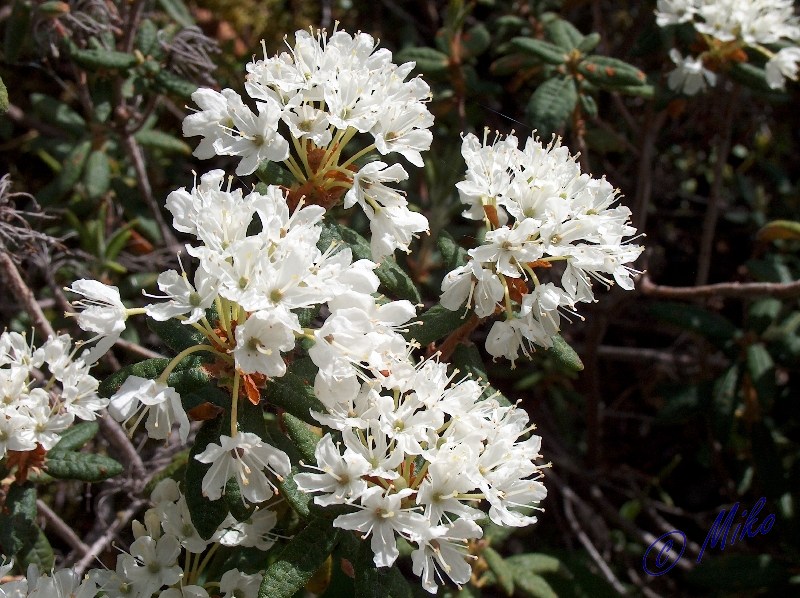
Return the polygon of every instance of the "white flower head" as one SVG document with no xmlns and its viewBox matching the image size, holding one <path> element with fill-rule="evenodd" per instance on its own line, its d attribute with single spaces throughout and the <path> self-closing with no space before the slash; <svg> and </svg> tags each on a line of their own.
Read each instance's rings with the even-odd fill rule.
<svg viewBox="0 0 800 598">
<path fill-rule="evenodd" d="M 225 435 L 220 436 L 220 444 L 210 443 L 202 453 L 198 454 L 195 458 L 202 463 L 212 464 L 204 476 L 201 485 L 203 493 L 211 500 L 217 500 L 222 496 L 222 492 L 229 479 L 235 478 L 240 488 L 242 496 L 250 502 L 256 504 L 267 500 L 273 496 L 275 485 L 267 477 L 267 473 L 283 478 L 289 475 L 291 466 L 288 456 L 282 451 L 265 443 L 255 434 L 243 431 L 232 438 Z"/>
<path fill-rule="evenodd" d="M 104 354 L 108 351 L 124 330 L 128 312 L 121 300 L 118 287 L 106 285 L 95 280 L 81 279 L 76 281 L 67 289 L 85 298 L 74 302 L 75 306 L 81 308 L 80 312 L 66 314 L 75 317 L 78 324 L 83 330 L 97 334 L 88 342 L 97 341 L 94 347 L 83 358 L 86 364 L 93 364 Z"/>
<path fill-rule="evenodd" d="M 180 441 L 186 443 L 190 426 L 188 418 L 182 406 L 180 396 L 172 387 L 158 381 L 132 375 L 128 377 L 115 394 L 111 397 L 108 407 L 109 414 L 116 420 L 125 423 L 136 417 L 134 428 L 145 415 L 147 415 L 145 427 L 150 438 L 164 440 L 169 437 L 173 423 L 178 423 Z"/>
</svg>

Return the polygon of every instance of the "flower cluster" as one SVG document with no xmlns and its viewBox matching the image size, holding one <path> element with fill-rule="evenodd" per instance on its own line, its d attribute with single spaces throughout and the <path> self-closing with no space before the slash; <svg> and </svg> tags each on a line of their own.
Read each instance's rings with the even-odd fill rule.
<svg viewBox="0 0 800 598">
<path fill-rule="evenodd" d="M 108 400 L 97 396 L 98 381 L 88 373 L 90 366 L 81 358 L 75 358 L 71 338 L 65 335 L 50 338 L 38 348 L 29 345 L 25 336 L 15 332 L 3 332 L 0 337 L 0 459 L 9 454 L 8 465 L 16 465 L 15 454 L 38 450 L 50 450 L 59 440 L 62 433 L 71 426 L 75 419 L 94 420 L 99 412 L 106 407 Z"/>
<path fill-rule="evenodd" d="M 796 81 L 800 61 L 800 18 L 795 13 L 794 2 L 788 0 L 658 0 L 656 15 L 658 24 L 662 27 L 684 23 L 691 23 L 706 47 L 697 57 L 684 56 L 676 49 L 671 50 L 670 57 L 677 66 L 669 75 L 668 82 L 671 89 L 692 95 L 716 84 L 716 75 L 714 70 L 725 64 L 746 61 L 748 57 L 743 48 L 750 48 L 763 55 L 767 60 L 765 67 L 767 82 L 772 89 L 784 89 L 787 78 Z M 766 46 L 779 46 L 775 51 Z"/>
<path fill-rule="evenodd" d="M 285 355 L 293 351 L 301 338 L 315 341 L 308 354 L 328 381 L 354 377 L 365 367 L 382 369 L 389 360 L 405 356 L 409 349 L 398 329 L 416 315 L 415 307 L 408 301 L 379 302 L 376 297 L 379 281 L 373 270 L 377 265 L 367 259 L 353 262 L 351 249 L 332 246 L 322 251 L 318 247 L 324 210 L 321 206 L 299 206 L 290 214 L 284 190 L 272 185 L 245 195 L 239 189 L 223 188 L 223 171 L 210 171 L 191 191 L 181 187 L 166 199 L 176 230 L 195 236 L 199 244 L 187 246 L 187 252 L 199 261 L 193 277 L 170 269 L 157 277 L 161 301 L 136 309 L 125 309 L 116 290 L 95 281 L 78 281 L 72 288 L 83 293 L 83 310 L 75 314 L 78 324 L 100 335 L 99 347 L 124 330 L 127 315 L 143 312 L 158 322 L 175 319 L 203 334 L 207 341 L 184 350 L 155 380 L 130 375 L 110 399 L 109 415 L 124 423 L 132 422 L 131 431 L 144 419 L 148 437 L 167 440 L 175 423 L 182 443 L 188 438 L 189 420 L 178 393 L 166 381 L 183 358 L 195 352 L 209 352 L 215 361 L 207 367 L 220 385 L 230 390 L 232 405 L 231 432 L 196 457 L 201 463 L 214 463 L 203 481 L 203 491 L 210 500 L 217 500 L 230 477 L 240 481 L 246 499 L 255 505 L 269 499 L 274 491 L 268 473 L 280 479 L 291 469 L 286 453 L 263 442 L 257 435 L 237 431 L 235 405 L 242 396 L 258 405 L 266 380 L 283 376 L 287 370 Z M 328 315 L 319 328 L 302 328 L 298 311 L 324 306 Z M 212 324 L 206 316 L 212 309 L 216 319 Z"/>
<path fill-rule="evenodd" d="M 345 208 L 358 203 L 371 221 L 373 258 L 379 259 L 399 248 L 406 251 L 413 234 L 428 230 L 427 219 L 409 209 L 404 195 L 384 183 L 402 181 L 409 176 L 402 166 L 372 160 L 360 169 L 356 161 L 376 150 L 381 155 L 398 153 L 415 166 L 422 167 L 421 152 L 430 148 L 433 119 L 425 104 L 431 94 L 428 86 L 420 77 L 406 80 L 415 63 L 393 64 L 391 51 L 376 48 L 375 40 L 364 32 L 353 36 L 337 30 L 328 38 L 324 30 L 315 34 L 300 30 L 295 35 L 295 46 L 277 56 L 248 63 L 245 91 L 257 108 L 253 111 L 235 91 L 200 88 L 191 97 L 201 109 L 186 118 L 183 125 L 184 136 L 203 136 L 194 154 L 205 159 L 219 154 L 242 157 L 235 172 L 240 175 L 252 174 L 261 163 L 282 162 L 296 180 L 290 195 L 290 203 L 302 201 L 332 207 L 344 197 Z M 343 160 L 342 153 L 358 134 L 368 134 L 372 139 Z"/>
<path fill-rule="evenodd" d="M 128 552 L 118 559 L 115 570 L 94 569 L 88 575 L 90 582 L 109 597 L 120 597 L 130 595 L 147 598 L 155 594 L 162 598 L 209 598 L 210 594 L 198 581 L 210 559 L 201 559 L 201 554 L 212 555 L 219 546 L 247 548 L 252 546 L 267 551 L 274 542 L 271 532 L 277 520 L 275 513 L 267 509 L 256 510 L 247 520 L 240 522 L 229 515 L 211 538 L 206 540 L 200 536 L 192 522 L 186 500 L 177 483 L 171 479 L 164 479 L 156 486 L 151 495 L 152 508 L 146 511 L 141 522 L 135 521 L 133 525 L 134 540 Z M 256 598 L 262 575 L 257 573 L 248 575 L 232 568 L 222 575 L 219 586 L 222 598 Z"/>
<path fill-rule="evenodd" d="M 576 303 L 594 301 L 591 277 L 608 287 L 615 282 L 625 289 L 633 288 L 631 274 L 637 272 L 627 265 L 640 255 L 642 247 L 625 241 L 636 231 L 629 223 L 630 210 L 617 204 L 618 194 L 607 181 L 582 173 L 575 157 L 555 138 L 547 147 L 534 137 L 529 138 L 521 150 L 514 135 L 488 143 L 471 134 L 463 139 L 462 153 L 467 163 L 466 179 L 457 184 L 461 200 L 467 207 L 463 214 L 466 218 L 483 219 L 488 230 L 483 244 L 469 251 L 471 261 L 447 274 L 442 284 L 442 305 L 455 312 L 466 302 L 479 318 L 487 318 L 498 312 L 505 312 L 505 319 L 496 321 L 488 335 L 486 349 L 495 357 L 504 356 L 514 362 L 521 350 L 527 354 L 525 343 L 547 347 L 552 346 L 552 337 L 560 330 L 560 310 L 574 314 Z M 542 275 L 561 269 L 560 284 L 542 281 Z"/>
<path fill-rule="evenodd" d="M 427 229 L 427 219 L 410 210 L 403 194 L 390 186 L 409 177 L 402 165 L 364 160 L 371 152 L 399 154 L 418 167 L 431 141 L 427 85 L 419 78 L 407 79 L 414 64 L 399 65 L 366 34 L 298 32 L 290 52 L 249 64 L 245 88 L 255 110 L 232 90 L 199 89 L 193 97 L 201 109 L 184 120 L 184 134 L 203 136 L 196 156 L 239 155 L 238 175 L 246 175 L 278 161 L 295 183 L 260 184 L 247 191 L 235 188 L 222 170 L 213 170 L 166 197 L 174 229 L 192 238 L 186 249 L 192 267 L 162 272 L 147 306 L 126 308 L 117 289 L 93 280 L 78 280 L 68 289 L 81 296 L 72 315 L 95 346 L 73 360 L 68 337 L 51 338 L 41 350 L 30 350 L 19 335 L 3 335 L 0 345 L 5 400 L 0 420 L 0 447 L 24 451 L 38 443 L 48 449 L 74 416 L 90 419 L 103 407 L 132 434 L 142 424 L 148 437 L 168 442 L 176 428 L 180 443 L 190 442 L 190 419 L 206 420 L 204 443 L 192 451 L 184 487 L 169 478 L 160 482 L 151 495 L 153 505 L 133 527 L 134 542 L 112 570 L 93 570 L 79 586 L 74 576 L 62 582 L 76 595 L 200 598 L 216 595 L 254 598 L 261 583 L 261 572 L 231 570 L 210 581 L 206 571 L 218 546 L 251 547 L 265 552 L 273 545 L 278 490 L 289 477 L 320 506 L 345 505 L 332 525 L 368 537 L 377 567 L 391 566 L 399 556 L 398 537 L 413 544 L 412 569 L 431 593 L 445 577 L 461 585 L 471 578 L 472 541 L 481 538 L 484 514 L 498 526 L 522 527 L 537 521 L 533 513 L 545 497 L 539 439 L 525 412 L 488 394 L 483 386 L 434 359 L 418 361 L 413 333 L 416 306 L 406 300 L 393 301 L 380 294 L 375 261 L 355 258 L 346 243 L 322 241 L 324 228 L 337 229 L 327 212 L 341 202 L 346 209 L 358 203 L 370 220 L 372 258 L 379 259 L 408 246 L 415 234 Z M 467 216 L 487 222 L 486 244 L 471 251 L 471 262 L 446 276 L 441 303 L 455 311 L 467 302 L 482 319 L 505 309 L 506 319 L 491 329 L 489 351 L 515 359 L 524 341 L 547 346 L 559 327 L 559 309 L 573 310 L 576 302 L 593 300 L 590 278 L 631 288 L 629 263 L 642 249 L 622 241 L 634 233 L 611 185 L 581 173 L 573 157 L 557 141 L 545 147 L 532 138 L 521 151 L 514 136 L 487 146 L 471 134 L 463 139 L 468 178 L 458 185 Z M 263 410 L 270 408 L 271 389 L 292 389 L 300 362 L 312 369 L 314 393 L 324 408 L 310 413 L 326 429 L 315 450 L 316 463 L 301 474 L 266 429 Z M 110 378 L 108 385 L 116 390 L 107 402 L 96 397 L 97 382 L 85 371 L 117 341 L 134 315 L 148 315 L 152 328 L 181 338 L 179 352 L 173 359 L 133 365 L 124 379 Z M 62 389 L 58 399 L 41 390 L 44 410 L 16 398 L 31 395 L 30 372 L 45 365 Z M 196 504 L 233 510 L 208 539 L 198 535 Z M 33 595 L 63 573 L 39 579 L 35 570 L 27 586 L 11 589 L 20 595 Z M 555 264 L 564 267 L 560 287 L 538 278 Z M 341 155 L 360 136 L 371 136 L 370 143 Z M 194 394 L 198 379 L 216 388 Z M 25 415 L 36 421 L 26 428 L 16 421 Z"/>
<path fill-rule="evenodd" d="M 354 379 L 333 386 L 318 378 L 315 391 L 329 413 L 314 415 L 321 423 L 341 433 L 342 442 L 335 443 L 330 432 L 317 444 L 315 472 L 295 475 L 298 488 L 317 494 L 315 502 L 320 505 L 345 504 L 355 506 L 358 511 L 335 518 L 334 526 L 357 531 L 370 538 L 376 567 L 391 566 L 399 555 L 395 537 L 403 537 L 417 547 L 412 554 L 413 572 L 421 577 L 424 589 L 435 593 L 443 572 L 457 584 L 467 583 L 471 573 L 466 547 L 467 541 L 481 538 L 482 528 L 475 522 L 485 514 L 476 507 L 484 500 L 489 506 L 489 518 L 500 526 L 527 526 L 537 520 L 522 510 L 544 499 L 547 491 L 539 480 L 542 466 L 536 465 L 541 438 L 530 433 L 527 413 L 512 406 L 501 406 L 495 398 L 481 399 L 483 388 L 470 378 L 453 383 L 445 364 L 428 359 L 414 367 L 410 361 L 400 361 L 360 384 Z"/>
</svg>

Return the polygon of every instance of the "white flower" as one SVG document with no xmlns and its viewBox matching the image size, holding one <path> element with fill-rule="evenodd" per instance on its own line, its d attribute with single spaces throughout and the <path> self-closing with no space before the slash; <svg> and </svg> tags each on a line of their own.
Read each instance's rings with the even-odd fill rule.
<svg viewBox="0 0 800 598">
<path fill-rule="evenodd" d="M 179 588 L 169 588 L 160 593 L 159 598 L 209 598 L 209 594 L 203 587 L 195 585 L 186 585 Z"/>
<path fill-rule="evenodd" d="M 488 232 L 482 245 L 468 251 L 475 261 L 483 263 L 496 263 L 496 271 L 506 276 L 518 278 L 524 276 L 523 264 L 537 260 L 542 256 L 543 251 L 541 247 L 532 241 L 532 237 L 539 227 L 539 223 L 531 218 L 527 218 L 516 222 L 513 227 L 504 226 Z"/>
<path fill-rule="evenodd" d="M 120 558 L 125 576 L 131 582 L 131 586 L 142 596 L 149 596 L 164 586 L 169 586 L 178 582 L 183 575 L 182 567 L 175 564 L 182 548 L 174 536 L 167 534 L 156 540 L 149 536 L 141 536 L 131 544 L 129 555 L 122 555 Z"/>
<path fill-rule="evenodd" d="M 472 569 L 467 559 L 477 558 L 467 553 L 467 541 L 482 537 L 483 531 L 480 526 L 472 521 L 460 518 L 449 525 L 441 525 L 427 528 L 415 541 L 419 544 L 419 548 L 412 552 L 412 572 L 421 577 L 423 588 L 434 595 L 438 588 L 436 578 L 441 579 L 440 569 L 459 586 L 468 582 L 472 573 Z"/>
<path fill-rule="evenodd" d="M 237 569 L 232 569 L 225 572 L 220 579 L 220 590 L 223 594 L 223 598 L 257 598 L 258 593 L 262 578 L 262 574 L 255 574 L 249 575 L 241 572 Z"/>
<path fill-rule="evenodd" d="M 155 380 L 148 379 L 132 375 L 128 377 L 118 390 L 111 398 L 108 407 L 109 414 L 116 420 L 125 423 L 136 417 L 134 427 L 147 413 L 146 429 L 150 438 L 163 440 L 169 437 L 173 423 L 177 422 L 179 426 L 179 435 L 181 442 L 186 443 L 189 431 L 189 420 L 182 406 L 180 395 L 172 388 Z"/>
<path fill-rule="evenodd" d="M 231 136 L 227 138 L 218 138 L 213 145 L 215 151 L 221 155 L 243 156 L 236 170 L 237 176 L 252 174 L 262 161 L 283 161 L 289 156 L 289 144 L 276 130 L 281 111 L 275 102 L 257 102 L 257 114 L 251 111 L 242 101 L 240 96 L 231 90 L 222 90 L 228 102 L 228 113 L 235 126 Z"/>
<path fill-rule="evenodd" d="M 195 282 L 196 288 L 189 282 L 185 271 L 180 274 L 174 270 L 169 270 L 160 274 L 157 281 L 160 290 L 165 293 L 167 302 L 145 306 L 147 315 L 158 321 L 164 321 L 187 313 L 190 315 L 182 322 L 188 325 L 197 322 L 205 316 L 206 310 L 214 304 L 214 300 L 217 296 L 217 290 L 214 279 L 200 267 L 195 275 Z"/>
<path fill-rule="evenodd" d="M 695 59 L 689 56 L 684 58 L 677 49 L 673 48 L 670 52 L 670 57 L 677 66 L 668 76 L 668 84 L 670 89 L 690 95 L 694 95 L 700 91 L 705 91 L 707 85 L 714 86 L 716 83 L 716 74 L 704 67 L 701 59 Z"/>
<path fill-rule="evenodd" d="M 765 67 L 766 71 L 766 78 L 769 85 L 772 89 L 784 89 L 786 78 L 797 81 L 798 71 L 798 63 L 800 63 L 800 47 L 790 47 L 782 49 L 767 62 Z"/>
<path fill-rule="evenodd" d="M 289 475 L 291 465 L 288 456 L 282 451 L 265 443 L 255 434 L 242 431 L 233 438 L 225 435 L 220 436 L 220 444 L 209 443 L 203 452 L 194 457 L 202 463 L 210 463 L 211 466 L 204 476 L 201 485 L 203 493 L 211 500 L 218 500 L 222 495 L 223 489 L 230 478 L 235 478 L 238 483 L 243 497 L 252 503 L 259 503 L 267 500 L 273 496 L 274 484 L 266 477 L 265 470 L 281 479 Z"/>
<path fill-rule="evenodd" d="M 371 547 L 374 553 L 374 564 L 378 567 L 387 567 L 392 565 L 399 555 L 396 543 L 395 532 L 407 538 L 422 533 L 429 525 L 428 521 L 421 515 L 410 509 L 402 509 L 400 503 L 402 499 L 413 494 L 413 490 L 408 488 L 392 494 L 377 486 L 373 486 L 360 495 L 360 512 L 337 516 L 332 525 L 343 529 L 361 531 L 364 538 L 371 536 Z"/>
<path fill-rule="evenodd" d="M 295 343 L 295 338 L 293 329 L 288 327 L 282 322 L 272 317 L 269 313 L 260 311 L 252 314 L 243 325 L 237 327 L 236 332 L 237 345 L 233 352 L 237 367 L 244 373 L 249 374 L 257 372 L 270 377 L 279 377 L 284 375 L 286 371 L 286 365 L 280 353 L 294 349 Z M 294 330 L 300 331 L 299 324 Z"/>
<path fill-rule="evenodd" d="M 691 21 L 696 11 L 694 0 L 658 0 L 656 14 L 658 25 L 663 27 L 669 25 Z"/>
<path fill-rule="evenodd" d="M 200 136 L 204 137 L 192 154 L 197 157 L 203 159 L 210 159 L 216 155 L 215 142 L 220 139 L 223 143 L 231 141 L 231 133 L 234 123 L 228 112 L 228 100 L 224 94 L 208 88 L 199 88 L 192 95 L 192 100 L 202 109 L 187 116 L 182 123 L 184 137 Z"/>
<path fill-rule="evenodd" d="M 81 279 L 76 281 L 67 289 L 84 297 L 84 299 L 72 303 L 77 307 L 82 308 L 80 312 L 66 314 L 75 317 L 80 328 L 86 331 L 97 333 L 89 342 L 97 341 L 94 347 L 83 357 L 85 363 L 92 365 L 104 354 L 108 351 L 124 330 L 128 312 L 121 300 L 119 291 L 117 287 L 106 285 L 94 280 Z"/>
<path fill-rule="evenodd" d="M 266 551 L 274 545 L 276 536 L 271 533 L 277 523 L 277 515 L 273 511 L 263 508 L 257 509 L 246 521 L 238 521 L 230 514 L 221 525 L 212 539 L 225 546 L 254 547 L 262 551 Z"/>
<path fill-rule="evenodd" d="M 318 469 L 321 473 L 302 473 L 295 475 L 294 479 L 299 489 L 305 492 L 320 492 L 324 494 L 315 497 L 315 503 L 324 506 L 358 499 L 367 487 L 367 483 L 361 478 L 370 471 L 370 464 L 363 456 L 350 450 L 346 450 L 344 455 L 340 454 L 330 435 L 326 434 L 319 442 L 314 450 Z"/>
</svg>

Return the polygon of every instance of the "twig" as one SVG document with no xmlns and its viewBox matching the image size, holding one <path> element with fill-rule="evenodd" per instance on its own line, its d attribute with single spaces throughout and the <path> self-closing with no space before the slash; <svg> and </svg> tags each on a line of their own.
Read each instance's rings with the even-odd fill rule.
<svg viewBox="0 0 800 598">
<path fill-rule="evenodd" d="M 50 137 L 61 139 L 69 137 L 66 133 L 59 128 L 31 117 L 24 112 L 21 108 L 13 104 L 9 104 L 5 115 L 13 122 L 24 127 L 34 129 L 40 133 Z"/>
<path fill-rule="evenodd" d="M 476 327 L 481 323 L 481 319 L 473 313 L 467 321 L 449 335 L 442 343 L 439 348 L 440 357 L 442 361 L 448 361 L 450 357 L 459 344 L 465 344 L 468 340 L 469 336 Z"/>
<path fill-rule="evenodd" d="M 165 245 L 170 245 L 176 243 L 175 239 L 170 228 L 165 221 L 160 208 L 153 195 L 141 148 L 133 137 L 129 135 L 123 135 L 122 140 L 124 146 L 134 167 L 139 188 L 144 199 L 156 221 L 162 236 L 162 240 Z"/>
<path fill-rule="evenodd" d="M 32 292 L 22 278 L 17 268 L 8 252 L 2 247 L 0 247 L 0 267 L 13 295 L 24 305 L 26 310 L 30 316 L 33 324 L 36 328 L 45 338 L 54 337 L 55 333 L 50 323 L 45 316 L 41 309 Z"/>
<path fill-rule="evenodd" d="M 667 114 L 666 109 L 653 116 L 653 106 L 650 102 L 647 107 L 647 115 L 644 121 L 644 130 L 641 136 L 642 141 L 640 150 L 633 213 L 634 225 L 639 232 L 644 232 L 647 220 L 647 214 L 652 194 L 652 183 L 653 161 L 655 153 L 655 147 L 657 136 L 665 121 Z"/>
<path fill-rule="evenodd" d="M 116 339 L 115 345 L 131 353 L 147 359 L 158 358 L 165 358 L 166 356 L 160 353 L 151 350 L 138 344 L 121 339 Z"/>
<path fill-rule="evenodd" d="M 118 531 L 129 523 L 146 501 L 140 499 L 135 501 L 124 510 L 108 528 L 106 532 L 91 545 L 86 553 L 81 559 L 73 568 L 78 578 L 82 577 L 86 570 L 93 562 L 113 541 Z"/>
<path fill-rule="evenodd" d="M 146 469 L 140 457 L 119 423 L 118 423 L 109 416 L 97 418 L 101 431 L 108 442 L 124 457 L 127 462 L 131 478 L 136 481 L 137 485 L 142 483 L 146 476 Z"/>
<path fill-rule="evenodd" d="M 717 221 L 719 216 L 724 169 L 731 149 L 734 116 L 738 105 L 739 85 L 735 83 L 733 88 L 728 95 L 722 128 L 722 136 L 717 147 L 717 155 L 714 167 L 712 187 L 710 191 L 707 209 L 704 217 L 695 284 L 704 286 L 708 281 Z"/>
<path fill-rule="evenodd" d="M 89 548 L 75 533 L 70 526 L 65 523 L 56 513 L 52 511 L 46 503 L 40 499 L 36 501 L 38 512 L 44 517 L 46 524 L 68 544 L 82 556 L 89 552 Z"/>
<path fill-rule="evenodd" d="M 612 585 L 619 595 L 628 595 L 627 589 L 622 584 L 612 571 L 590 539 L 581 527 L 576 517 L 572 508 L 572 500 L 575 496 L 569 488 L 564 487 L 564 512 L 568 522 L 573 532 L 587 551 L 592 559 L 601 571 L 606 580 Z"/>
<path fill-rule="evenodd" d="M 738 282 L 722 283 L 689 287 L 674 287 L 654 284 L 646 273 L 638 282 L 637 287 L 642 294 L 655 297 L 684 300 L 691 300 L 714 297 L 752 298 L 762 296 L 769 296 L 784 299 L 791 299 L 800 297 L 800 280 L 789 283 L 746 283 Z"/>
</svg>

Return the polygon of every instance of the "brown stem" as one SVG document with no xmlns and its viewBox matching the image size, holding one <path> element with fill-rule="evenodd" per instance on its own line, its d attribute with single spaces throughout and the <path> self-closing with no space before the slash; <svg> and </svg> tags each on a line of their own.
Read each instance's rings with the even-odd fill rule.
<svg viewBox="0 0 800 598">
<path fill-rule="evenodd" d="M 644 232 L 647 221 L 647 213 L 652 195 L 652 182 L 653 162 L 655 154 L 655 144 L 658 134 L 666 119 L 667 113 L 664 109 L 654 116 L 652 102 L 648 107 L 648 113 L 644 121 L 644 129 L 641 136 L 642 142 L 640 151 L 635 194 L 633 213 L 634 225 L 639 232 Z"/>
<path fill-rule="evenodd" d="M 735 85 L 728 96 L 723 119 L 722 134 L 717 147 L 717 153 L 713 176 L 713 181 L 709 196 L 709 200 L 703 223 L 702 234 L 695 281 L 695 285 L 705 285 L 708 279 L 713 251 L 713 245 L 720 207 L 724 170 L 731 148 L 733 128 L 733 121 L 738 103 L 738 96 L 739 86 Z"/>
<path fill-rule="evenodd" d="M 89 551 L 89 547 L 77 536 L 70 526 L 66 523 L 53 511 L 49 507 L 43 500 L 37 499 L 36 503 L 38 512 L 44 517 L 47 526 L 53 529 L 54 532 L 82 556 L 86 555 Z"/>
<path fill-rule="evenodd" d="M 146 470 L 143 462 L 121 425 L 109 416 L 96 418 L 104 438 L 117 450 L 127 463 L 130 478 L 137 484 L 144 482 L 146 475 Z"/>
<path fill-rule="evenodd" d="M 161 233 L 163 241 L 165 245 L 170 245 L 176 242 L 171 230 L 164 219 L 159 206 L 155 200 L 147 173 L 143 155 L 141 148 L 133 137 L 129 135 L 123 135 L 122 138 L 123 145 L 134 167 L 136 173 L 137 183 L 144 199 L 155 219 Z"/>
<path fill-rule="evenodd" d="M 136 500 L 124 511 L 118 515 L 116 520 L 110 524 L 106 532 L 91 545 L 88 550 L 78 563 L 73 568 L 78 578 L 81 578 L 88 567 L 93 564 L 94 560 L 111 544 L 120 530 L 126 526 L 146 503 L 144 500 Z"/>
<path fill-rule="evenodd" d="M 643 275 L 639 282 L 637 287 L 642 294 L 655 297 L 683 300 L 691 300 L 714 297 L 752 298 L 762 296 L 769 296 L 784 299 L 792 299 L 800 297 L 800 280 L 789 283 L 744 283 L 738 282 L 722 283 L 689 287 L 674 287 L 654 284 L 647 275 Z"/>
<path fill-rule="evenodd" d="M 442 361 L 448 361 L 459 344 L 465 343 L 473 330 L 480 324 L 481 320 L 478 316 L 473 313 L 467 321 L 449 335 L 441 345 L 439 349 Z"/>
<path fill-rule="evenodd" d="M 4 247 L 0 247 L 0 269 L 9 287 L 11 292 L 21 304 L 25 306 L 25 309 L 30 316 L 34 326 L 45 339 L 55 335 L 54 330 L 42 311 L 32 292 L 22 278 L 15 264 L 10 255 Z"/>
</svg>

